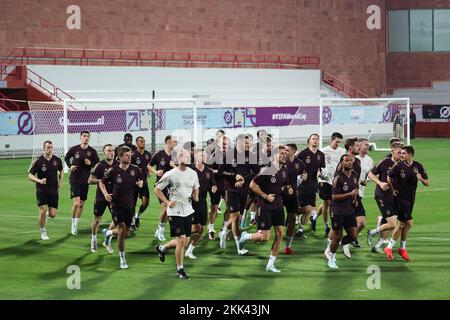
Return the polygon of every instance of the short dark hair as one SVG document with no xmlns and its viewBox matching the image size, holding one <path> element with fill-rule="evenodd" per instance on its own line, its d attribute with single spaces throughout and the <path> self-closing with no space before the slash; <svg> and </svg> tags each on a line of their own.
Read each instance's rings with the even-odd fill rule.
<svg viewBox="0 0 450 320">
<path fill-rule="evenodd" d="M 331 139 L 332 141 L 338 138 L 341 139 L 343 139 L 343 135 L 341 133 L 337 132 L 333 132 L 331 136 Z"/>
<path fill-rule="evenodd" d="M 398 148 L 402 148 L 404 146 L 402 142 L 394 142 L 393 144 L 392 142 L 391 149 Z"/>
<path fill-rule="evenodd" d="M 392 137 L 391 139 L 390 137 L 389 143 L 391 147 L 394 143 L 399 142 L 402 140 L 396 137 Z"/>
<path fill-rule="evenodd" d="M 112 144 L 105 144 L 103 147 L 103 151 L 104 151 L 106 147 L 112 147 Z"/>
<path fill-rule="evenodd" d="M 414 147 L 411 145 L 405 145 L 407 146 L 403 146 L 402 149 L 406 151 L 407 153 L 412 155 L 413 157 L 415 153 Z"/>
<path fill-rule="evenodd" d="M 259 138 L 261 132 L 264 132 L 262 131 L 266 132 L 266 136 L 267 134 L 267 130 L 263 129 L 261 129 L 257 131 L 257 137 Z"/>
<path fill-rule="evenodd" d="M 219 132 L 223 134 L 225 134 L 225 131 L 221 129 L 219 129 L 218 131 L 217 129 L 216 136 L 218 132 L 219 134 Z"/>
<path fill-rule="evenodd" d="M 285 145 L 296 151 L 298 150 L 297 145 L 293 143 L 290 143 Z"/>
<path fill-rule="evenodd" d="M 86 130 L 82 130 L 84 131 L 81 131 L 80 136 L 82 136 L 84 134 L 88 134 L 90 137 L 90 132 Z"/>
<path fill-rule="evenodd" d="M 211 138 L 209 139 L 208 139 L 206 143 L 207 145 L 207 146 L 213 143 L 214 143 L 215 139 Z"/>
<path fill-rule="evenodd" d="M 352 147 L 353 147 L 358 140 L 358 138 L 354 137 L 347 139 L 345 143 L 345 148 L 347 151 Z"/>
<path fill-rule="evenodd" d="M 307 140 L 307 144 L 309 144 L 309 142 L 312 136 L 318 136 L 316 137 L 320 138 L 319 134 L 315 133 L 314 133 L 310 135 Z"/>
<path fill-rule="evenodd" d="M 340 161 L 339 162 L 341 163 L 345 157 L 349 157 L 349 155 L 348 154 L 344 154 L 340 157 Z"/>
<path fill-rule="evenodd" d="M 252 134 L 248 133 L 248 135 L 247 133 L 245 138 L 249 139 L 253 139 L 254 138 Z"/>
<path fill-rule="evenodd" d="M 47 140 L 45 142 L 44 140 L 43 147 L 44 149 L 45 147 L 45 146 L 47 143 L 52 145 L 53 144 L 52 141 L 48 140 Z"/>
<path fill-rule="evenodd" d="M 122 157 L 124 153 L 131 152 L 131 148 L 130 148 L 126 146 L 122 146 L 124 147 L 120 147 L 118 150 L 118 157 L 120 158 Z"/>
<path fill-rule="evenodd" d="M 358 138 L 358 142 L 370 141 L 368 139 L 368 138 Z"/>
<path fill-rule="evenodd" d="M 172 135 L 167 135 L 164 140 L 164 143 L 166 143 L 170 140 L 172 139 Z"/>
<path fill-rule="evenodd" d="M 127 133 L 124 135 L 124 139 L 128 137 L 132 139 L 132 134 L 131 133 Z"/>
<path fill-rule="evenodd" d="M 145 142 L 145 138 L 143 136 L 139 136 L 135 139 L 136 143 L 139 139 L 143 139 Z"/>
</svg>

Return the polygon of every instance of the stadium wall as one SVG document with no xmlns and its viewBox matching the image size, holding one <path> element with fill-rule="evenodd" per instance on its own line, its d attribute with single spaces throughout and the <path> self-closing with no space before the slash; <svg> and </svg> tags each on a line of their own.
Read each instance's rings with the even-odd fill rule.
<svg viewBox="0 0 450 320">
<path fill-rule="evenodd" d="M 24 46 L 126 49 L 142 49 L 161 51 L 223 52 L 261 54 L 279 54 L 309 56 L 320 56 L 322 69 L 371 96 L 380 95 L 385 85 L 385 42 L 384 17 L 381 30 L 368 30 L 366 22 L 369 16 L 366 12 L 370 5 L 379 5 L 383 17 L 386 0 L 258 0 L 210 0 L 158 0 L 146 1 L 136 0 L 98 1 L 80 0 L 75 3 L 81 10 L 81 30 L 67 30 L 66 21 L 69 16 L 66 12 L 68 6 L 74 3 L 68 0 L 41 2 L 33 0 L 24 0 L 19 3 L 14 0 L 2 0 L 0 15 L 0 54 L 6 55 L 13 47 Z"/>
</svg>

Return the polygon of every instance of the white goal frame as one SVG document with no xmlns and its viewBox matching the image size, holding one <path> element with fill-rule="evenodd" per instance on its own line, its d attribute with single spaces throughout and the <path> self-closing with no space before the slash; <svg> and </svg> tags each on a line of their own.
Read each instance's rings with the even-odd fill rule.
<svg viewBox="0 0 450 320">
<path fill-rule="evenodd" d="M 400 102 L 407 105 L 407 111 L 406 120 L 407 128 L 406 141 L 409 146 L 410 142 L 410 121 L 409 117 L 410 103 L 410 98 L 401 98 L 394 97 L 390 98 L 320 98 L 319 107 L 319 127 L 320 141 L 319 148 L 323 148 L 323 125 L 322 116 L 323 108 L 327 102 L 343 102 L 341 103 L 350 102 L 383 102 L 387 104 L 398 102 Z M 369 143 L 374 149 L 376 151 L 390 151 L 390 148 L 377 148 L 376 143 Z"/>
</svg>

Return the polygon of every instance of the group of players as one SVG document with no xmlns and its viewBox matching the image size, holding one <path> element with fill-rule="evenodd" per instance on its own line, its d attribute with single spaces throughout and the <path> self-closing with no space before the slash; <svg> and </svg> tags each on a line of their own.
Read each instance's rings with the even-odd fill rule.
<svg viewBox="0 0 450 320">
<path fill-rule="evenodd" d="M 298 152 L 296 143 L 275 146 L 270 135 L 264 130 L 258 131 L 256 144 L 250 134 L 239 134 L 233 146 L 223 130 L 218 130 L 214 139 L 208 140 L 206 148 L 197 148 L 194 142 L 185 142 L 182 148 L 177 148 L 177 138 L 170 135 L 165 138 L 164 148 L 153 155 L 146 151 L 144 137 L 137 137 L 134 146 L 131 134 L 125 134 L 124 142 L 115 149 L 110 143 L 103 146 L 104 159 L 100 161 L 97 151 L 89 145 L 90 132 L 84 131 L 80 134 L 81 143 L 70 148 L 64 159 L 70 171 L 70 189 L 72 201 L 72 235 L 76 235 L 90 184 L 97 185 L 90 251 L 97 252 L 97 233 L 104 213 L 108 207 L 113 217 L 110 226 L 102 231 L 105 237 L 103 244 L 109 253 L 114 253 L 110 240 L 117 236 L 121 269 L 129 268 L 125 257 L 125 240 L 132 231 L 140 228 L 140 218 L 149 204 L 150 194 L 148 179 L 150 174 L 156 174 L 156 183 L 153 190 L 160 203 L 160 221 L 154 236 L 161 242 L 165 241 L 165 223 L 169 221 L 171 235 L 174 239 L 155 248 L 162 263 L 169 249 L 175 249 L 178 279 L 189 279 L 183 265 L 185 257 L 196 259 L 194 253 L 209 220 L 208 238 L 215 241 L 215 222 L 223 200 L 226 205 L 222 227 L 218 235 L 220 248 L 226 249 L 227 234 L 232 231 L 238 255 L 244 255 L 249 251 L 243 247 L 247 241 L 265 242 L 270 240 L 272 226 L 274 231 L 274 239 L 265 271 L 280 272 L 275 266 L 275 261 L 282 246 L 284 227 L 286 227 L 284 254 L 293 254 L 291 247 L 295 234 L 305 238 L 304 229 L 309 220 L 312 231 L 316 231 L 317 218 L 322 214 L 328 245 L 325 251 L 329 268 L 336 269 L 336 253 L 340 244 L 346 256 L 351 257 L 350 246 L 359 247 L 358 236 L 366 224 L 363 202 L 364 188 L 369 180 L 376 183 L 375 199 L 381 214 L 377 219 L 377 227 L 367 232 L 367 242 L 374 252 L 381 252 L 381 245 L 388 243 L 384 251 L 388 259 L 393 259 L 392 249 L 400 236 L 401 246 L 398 252 L 404 260 L 410 260 L 405 245 L 412 224 L 412 213 L 418 180 L 428 187 L 428 177 L 422 165 L 413 160 L 414 150 L 413 146 L 403 146 L 399 139 L 391 138 L 391 153 L 375 166 L 368 154 L 369 144 L 367 139 L 348 138 L 345 142 L 345 149 L 340 147 L 344 138 L 338 131 L 332 134 L 329 145 L 319 150 L 319 134 L 311 134 L 304 149 Z M 36 195 L 39 208 L 39 222 L 42 240 L 49 240 L 46 230 L 47 217 L 55 218 L 58 206 L 58 190 L 63 182 L 63 162 L 53 154 L 52 141 L 45 141 L 43 155 L 35 160 L 29 169 L 29 179 L 36 183 Z M 256 233 L 246 232 L 248 219 L 256 226 Z M 316 193 L 324 202 L 316 208 Z M 379 234 L 381 238 L 374 244 L 373 238 Z M 207 204 L 208 192 L 210 200 L 210 210 Z M 331 229 L 327 218 L 331 216 Z"/>
</svg>

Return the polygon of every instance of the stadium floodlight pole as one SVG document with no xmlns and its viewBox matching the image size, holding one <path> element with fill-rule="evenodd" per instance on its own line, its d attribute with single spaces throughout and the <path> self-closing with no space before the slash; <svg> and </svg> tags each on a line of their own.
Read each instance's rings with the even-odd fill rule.
<svg viewBox="0 0 450 320">
<path fill-rule="evenodd" d="M 64 146 L 64 156 L 67 154 L 68 150 L 68 110 L 69 100 L 65 99 L 63 101 L 63 126 Z M 68 168 L 65 162 L 66 161 L 63 161 L 64 165 L 64 172 L 66 173 L 68 172 Z"/>
</svg>

